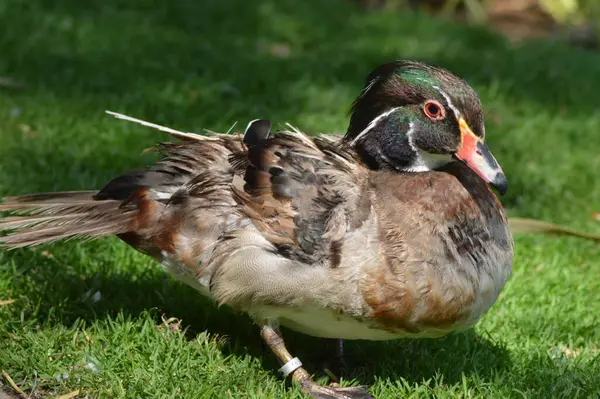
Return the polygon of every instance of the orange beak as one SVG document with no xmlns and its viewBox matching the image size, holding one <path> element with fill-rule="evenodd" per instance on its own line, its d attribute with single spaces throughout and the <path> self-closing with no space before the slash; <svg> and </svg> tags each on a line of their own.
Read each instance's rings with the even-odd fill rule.
<svg viewBox="0 0 600 399">
<path fill-rule="evenodd" d="M 463 118 L 459 118 L 459 126 L 461 134 L 461 145 L 458 152 L 454 155 L 461 160 L 486 182 L 498 189 L 500 194 L 504 194 L 507 189 L 507 180 L 501 168 L 489 150 L 483 139 L 475 135 Z"/>
</svg>

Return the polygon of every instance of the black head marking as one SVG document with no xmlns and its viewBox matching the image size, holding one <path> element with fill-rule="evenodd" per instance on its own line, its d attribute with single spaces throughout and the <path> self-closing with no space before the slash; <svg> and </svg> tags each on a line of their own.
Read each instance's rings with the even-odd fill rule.
<svg viewBox="0 0 600 399">
<path fill-rule="evenodd" d="M 247 127 L 243 138 L 243 143 L 250 146 L 254 146 L 259 145 L 260 142 L 269 138 L 271 126 L 271 121 L 262 119 L 257 119 L 250 122 Z"/>
<path fill-rule="evenodd" d="M 483 119 L 479 97 L 466 81 L 444 69 L 413 61 L 394 61 L 375 68 L 367 77 L 362 91 L 352 106 L 350 122 L 345 139 L 371 168 L 389 168 L 406 171 L 429 170 L 452 160 L 452 155 L 457 151 L 461 141 L 460 118 L 464 119 L 476 135 L 483 137 Z M 437 104 L 436 114 L 432 116 L 432 111 L 426 108 L 426 104 Z"/>
</svg>

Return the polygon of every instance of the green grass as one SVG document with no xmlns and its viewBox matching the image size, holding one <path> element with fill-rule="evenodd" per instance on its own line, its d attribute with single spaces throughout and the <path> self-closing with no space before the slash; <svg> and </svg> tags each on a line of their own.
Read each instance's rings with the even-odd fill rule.
<svg viewBox="0 0 600 399">
<path fill-rule="evenodd" d="M 167 2 L 110 0 L 8 1 L 0 2 L 0 76 L 24 82 L 24 89 L 0 88 L 0 196 L 42 191 L 98 188 L 115 175 L 153 160 L 140 152 L 166 135 L 103 115 L 106 108 L 188 131 L 226 130 L 237 120 L 241 129 L 248 121 L 262 116 L 281 124 L 289 122 L 306 131 L 342 132 L 347 126 L 347 108 L 360 89 L 367 72 L 377 64 L 399 58 L 414 58 L 444 66 L 467 79 L 481 95 L 486 110 L 488 143 L 509 178 L 509 191 L 502 199 L 511 216 L 536 217 L 599 233 L 600 227 L 590 216 L 600 209 L 600 114 L 598 110 L 600 55 L 541 41 L 512 48 L 498 36 L 484 30 L 451 24 L 420 15 L 361 12 L 342 0 L 175 1 Z M 275 358 L 261 345 L 257 329 L 246 316 L 216 309 L 189 288 L 164 275 L 159 266 L 114 238 L 87 243 L 69 242 L 41 248 L 0 253 L 0 299 L 16 299 L 15 303 L 0 307 L 0 365 L 24 391 L 40 397 L 63 394 L 77 389 L 93 398 L 150 398 L 303 397 L 296 388 L 278 378 Z M 516 239 L 515 273 L 495 305 L 474 330 L 438 340 L 346 343 L 356 381 L 372 385 L 372 392 L 377 398 L 424 397 L 600 398 L 600 245 L 581 239 L 519 235 Z M 285 331 L 289 347 L 325 382 L 321 358 L 325 349 L 323 341 Z M 160 317 L 182 319 L 180 327 L 166 327 Z"/>
</svg>

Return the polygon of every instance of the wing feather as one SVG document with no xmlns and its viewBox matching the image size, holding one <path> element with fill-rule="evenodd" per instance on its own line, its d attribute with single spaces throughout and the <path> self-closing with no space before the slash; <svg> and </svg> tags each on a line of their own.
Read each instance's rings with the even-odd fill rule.
<svg viewBox="0 0 600 399">
<path fill-rule="evenodd" d="M 365 212 L 356 212 L 358 207 L 371 206 L 363 200 L 367 193 L 363 186 L 366 181 L 367 169 L 354 155 L 351 149 L 345 146 L 338 136 L 323 136 L 311 137 L 296 129 L 271 135 L 265 134 L 263 139 L 247 140 L 248 150 L 245 158 L 238 154 L 231 159 L 236 168 L 245 167 L 243 190 L 234 188 L 235 199 L 242 205 L 243 211 L 253 222 L 266 238 L 288 257 L 310 264 L 333 264 L 338 257 L 340 244 L 348 230 L 358 227 L 363 222 L 355 220 Z"/>
</svg>

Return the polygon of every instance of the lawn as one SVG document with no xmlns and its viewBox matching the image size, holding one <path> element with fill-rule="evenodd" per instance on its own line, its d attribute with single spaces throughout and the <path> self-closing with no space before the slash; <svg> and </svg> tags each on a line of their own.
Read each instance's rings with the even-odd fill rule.
<svg viewBox="0 0 600 399">
<path fill-rule="evenodd" d="M 486 113 L 488 143 L 507 175 L 510 190 L 501 199 L 511 216 L 541 218 L 591 232 L 600 232 L 600 225 L 591 215 L 600 209 L 600 113 L 597 106 L 600 83 L 600 55 L 547 42 L 532 42 L 513 47 L 486 29 L 462 26 L 421 15 L 380 12 L 365 14 L 344 0 L 173 1 L 77 0 L 6 0 L 0 3 L 0 76 L 24 83 L 22 88 L 0 87 L 0 196 L 45 191 L 99 188 L 115 175 L 154 160 L 142 150 L 167 136 L 163 133 L 113 119 L 103 113 L 106 108 L 186 131 L 227 131 L 236 121 L 240 130 L 253 118 L 268 118 L 279 124 L 289 122 L 307 132 L 343 132 L 347 125 L 347 111 L 370 69 L 383 62 L 404 57 L 440 64 L 467 79 L 480 94 Z M 55 396 L 79 390 L 79 397 L 108 398 L 301 398 L 301 392 L 277 376 L 278 363 L 265 347 L 248 317 L 217 309 L 189 288 L 166 277 L 158 265 L 114 238 L 85 243 L 70 242 L 37 248 L 0 253 L 0 300 L 16 300 L 0 307 L 0 367 L 31 397 Z M 496 398 L 600 398 L 600 245 L 587 240 L 557 236 L 517 235 L 514 273 L 500 298 L 474 330 L 437 340 L 346 343 L 352 365 L 350 384 L 366 383 L 377 398 Z M 290 349 L 325 383 L 322 354 L 330 343 L 284 331 Z M 0 378 L 6 391 L 11 392 L 6 379 Z"/>
</svg>

